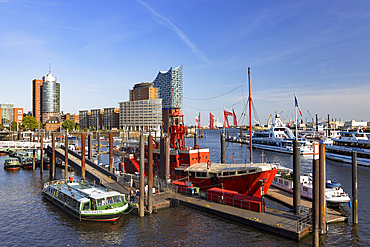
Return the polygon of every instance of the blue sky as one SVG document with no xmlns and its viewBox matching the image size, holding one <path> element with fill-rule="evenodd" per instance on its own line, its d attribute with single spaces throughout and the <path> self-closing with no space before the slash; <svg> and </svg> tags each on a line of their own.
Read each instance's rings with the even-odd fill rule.
<svg viewBox="0 0 370 247">
<path fill-rule="evenodd" d="M 239 118 L 244 108 L 243 98 L 248 98 L 248 67 L 251 67 L 252 97 L 260 121 L 264 124 L 271 113 L 283 111 L 282 118 L 294 116 L 294 94 L 296 92 L 304 120 L 308 117 L 307 108 L 311 114 L 345 120 L 369 121 L 370 109 L 369 105 L 370 87 L 369 79 L 370 51 L 370 1 L 264 1 L 176 0 L 76 1 L 0 0 L 0 103 L 14 103 L 16 107 L 23 107 L 25 111 L 31 110 L 31 81 L 47 74 L 50 60 L 52 73 L 61 85 L 61 110 L 78 114 L 78 110 L 111 107 L 118 107 L 118 102 L 129 100 L 129 91 L 135 83 L 153 81 L 158 72 L 183 65 L 183 106 L 187 125 L 195 124 L 195 116 L 200 110 L 203 124 L 208 124 L 209 112 L 217 116 L 224 107 L 230 110 L 234 108 Z"/>
</svg>

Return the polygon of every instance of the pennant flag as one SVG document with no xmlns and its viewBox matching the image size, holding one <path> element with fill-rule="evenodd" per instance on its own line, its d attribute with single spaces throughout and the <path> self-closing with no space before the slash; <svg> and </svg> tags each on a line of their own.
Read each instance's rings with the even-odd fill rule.
<svg viewBox="0 0 370 247">
<path fill-rule="evenodd" d="M 299 111 L 301 118 L 303 116 L 300 108 L 298 102 L 296 95 L 294 95 L 295 99 L 295 107 L 297 107 Z"/>
<path fill-rule="evenodd" d="M 200 130 L 201 126 L 201 118 L 200 113 L 199 111 L 198 123 L 198 127 Z"/>
<path fill-rule="evenodd" d="M 233 108 L 233 122 L 234 126 L 237 126 L 237 117 Z"/>
<path fill-rule="evenodd" d="M 213 116 L 210 112 L 210 129 L 214 129 L 214 125 L 213 127 L 214 123 L 214 114 Z"/>
</svg>

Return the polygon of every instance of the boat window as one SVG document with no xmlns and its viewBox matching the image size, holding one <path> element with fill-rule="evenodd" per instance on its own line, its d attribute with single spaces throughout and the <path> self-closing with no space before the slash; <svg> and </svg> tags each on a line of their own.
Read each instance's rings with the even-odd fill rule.
<svg viewBox="0 0 370 247">
<path fill-rule="evenodd" d="M 111 197 L 107 197 L 106 199 L 107 205 L 115 203 L 114 202 L 112 197 Z"/>
<path fill-rule="evenodd" d="M 283 184 L 283 180 L 281 179 L 279 179 L 279 183 L 282 184 Z"/>
<path fill-rule="evenodd" d="M 308 188 L 307 187 L 303 187 L 303 191 L 308 191 Z"/>
<path fill-rule="evenodd" d="M 274 181 L 277 182 L 279 180 L 276 178 L 274 178 Z"/>
<path fill-rule="evenodd" d="M 196 177 L 206 177 L 207 175 L 207 173 L 203 172 L 196 172 Z"/>
<path fill-rule="evenodd" d="M 83 209 L 81 210 L 87 211 L 85 210 L 89 210 L 90 206 L 90 203 L 89 202 L 85 202 L 83 205 Z"/>
<path fill-rule="evenodd" d="M 238 174 L 246 174 L 247 173 L 246 170 L 241 170 L 243 171 L 238 171 Z"/>
<path fill-rule="evenodd" d="M 284 185 L 288 186 L 289 185 L 287 181 L 284 181 Z"/>
<path fill-rule="evenodd" d="M 122 202 L 122 198 L 119 196 L 114 196 L 113 199 L 114 203 L 118 203 Z"/>
<path fill-rule="evenodd" d="M 97 199 L 97 206 L 104 206 L 105 204 L 105 199 L 103 198 L 101 199 Z"/>
<path fill-rule="evenodd" d="M 76 202 L 76 209 L 78 209 L 79 211 L 80 206 L 80 202 Z"/>
<path fill-rule="evenodd" d="M 92 210 L 96 210 L 97 208 L 96 204 L 96 200 L 95 199 L 91 199 L 91 202 Z"/>
</svg>

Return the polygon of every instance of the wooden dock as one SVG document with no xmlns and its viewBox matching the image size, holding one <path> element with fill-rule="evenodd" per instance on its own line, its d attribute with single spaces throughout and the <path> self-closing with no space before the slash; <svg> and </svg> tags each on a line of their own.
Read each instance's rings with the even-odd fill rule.
<svg viewBox="0 0 370 247">
<path fill-rule="evenodd" d="M 293 208 L 293 195 L 285 191 L 279 189 L 272 186 L 271 185 L 266 195 L 268 197 L 290 208 Z M 336 222 L 340 222 L 348 220 L 348 217 L 342 215 L 341 213 L 330 208 L 327 208 L 326 215 L 327 219 L 327 223 Z M 312 202 L 308 200 L 301 198 L 301 206 L 308 208 L 312 208 Z"/>
<path fill-rule="evenodd" d="M 91 161 L 85 158 L 85 171 L 86 177 L 98 184 L 103 185 L 103 186 L 120 192 L 120 193 L 127 194 L 129 188 L 122 183 L 118 181 L 118 177 L 104 168 L 99 166 Z M 77 172 L 81 173 L 81 156 L 74 152 L 69 149 L 68 158 L 68 164 Z M 55 150 L 55 154 L 59 159 L 64 160 L 65 154 L 65 150 L 56 146 Z M 50 156 L 51 150 L 50 145 L 47 150 Z"/>
<path fill-rule="evenodd" d="M 243 209 L 206 200 L 198 196 L 192 196 L 178 193 L 172 194 L 171 200 L 178 200 L 180 204 L 194 208 L 223 218 L 249 226 L 260 230 L 265 231 L 299 241 L 303 237 L 309 234 L 311 226 L 310 217 L 297 216 L 292 213 L 279 210 L 273 209 L 267 207 L 265 212 L 259 213 Z"/>
</svg>

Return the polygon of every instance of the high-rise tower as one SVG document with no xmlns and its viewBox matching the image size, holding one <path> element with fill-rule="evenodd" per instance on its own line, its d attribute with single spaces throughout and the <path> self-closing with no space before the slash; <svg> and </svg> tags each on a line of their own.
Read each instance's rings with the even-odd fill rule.
<svg viewBox="0 0 370 247">
<path fill-rule="evenodd" d="M 56 82 L 56 78 L 51 73 L 50 66 L 49 62 L 49 73 L 40 80 L 35 78 L 32 82 L 32 96 L 33 94 L 32 100 L 33 100 L 32 104 L 33 116 L 40 122 L 44 123 L 52 116 L 60 116 L 60 84 Z"/>
</svg>

